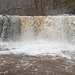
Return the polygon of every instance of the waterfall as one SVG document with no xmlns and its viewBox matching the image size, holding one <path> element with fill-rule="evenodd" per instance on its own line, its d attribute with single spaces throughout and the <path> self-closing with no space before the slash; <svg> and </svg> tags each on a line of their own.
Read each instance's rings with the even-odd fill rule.
<svg viewBox="0 0 75 75">
<path fill-rule="evenodd" d="M 65 54 L 63 55 L 62 52 L 65 51 L 73 51 L 74 53 L 75 47 L 74 48 L 75 42 L 75 16 L 66 15 L 50 16 L 10 16 L 6 15 L 8 16 L 0 16 L 0 47 L 2 50 L 7 49 L 10 51 L 5 51 L 4 53 L 16 53 L 16 54 L 20 53 L 24 53 L 32 55 L 43 54 L 50 54 L 54 53 L 58 55 L 61 55 L 65 56 Z M 1 52 L 0 50 L 0 55 L 1 53 L 2 55 L 3 51 Z"/>
<path fill-rule="evenodd" d="M 8 18 L 4 16 L 0 16 L 0 36 L 1 40 L 7 41 L 11 40 L 11 41 L 15 40 L 13 41 L 26 41 L 35 40 L 39 40 L 41 39 L 47 41 L 56 41 L 61 42 L 59 41 L 73 43 L 74 45 L 75 41 L 75 18 L 74 16 L 70 16 L 66 15 L 68 16 L 27 16 L 29 17 L 25 16 L 8 16 Z"/>
</svg>

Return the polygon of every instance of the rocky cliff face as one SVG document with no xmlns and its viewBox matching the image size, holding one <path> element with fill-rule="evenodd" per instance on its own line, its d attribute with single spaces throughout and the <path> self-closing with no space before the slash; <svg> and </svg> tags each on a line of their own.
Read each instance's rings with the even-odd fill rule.
<svg viewBox="0 0 75 75">
<path fill-rule="evenodd" d="M 65 14 L 75 14 L 75 0 L 0 0 L 0 14 L 4 14 L 17 15 L 28 15 L 26 16 L 31 15 L 50 15 Z"/>
</svg>

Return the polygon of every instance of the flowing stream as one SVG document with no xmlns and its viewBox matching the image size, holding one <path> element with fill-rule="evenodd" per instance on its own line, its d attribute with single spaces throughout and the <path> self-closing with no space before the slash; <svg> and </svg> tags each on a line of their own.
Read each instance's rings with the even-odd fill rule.
<svg viewBox="0 0 75 75">
<path fill-rule="evenodd" d="M 12 16 L 6 15 L 8 16 L 0 16 L 0 75 L 35 75 L 75 75 L 75 16 L 66 15 L 50 16 Z"/>
<path fill-rule="evenodd" d="M 66 51 L 75 52 L 75 46 L 74 48 L 75 42 L 75 16 L 63 15 L 59 15 L 61 16 L 0 16 L 0 41 L 1 39 L 0 45 L 1 49 L 0 54 L 8 54 L 12 53 L 16 54 L 23 53 L 30 55 L 58 55 L 70 58 L 70 55 L 66 55 L 62 53 Z"/>
</svg>

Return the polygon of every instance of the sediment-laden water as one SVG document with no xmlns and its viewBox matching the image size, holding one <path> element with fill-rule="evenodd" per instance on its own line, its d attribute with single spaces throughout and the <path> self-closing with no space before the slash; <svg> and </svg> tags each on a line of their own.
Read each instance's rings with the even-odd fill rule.
<svg viewBox="0 0 75 75">
<path fill-rule="evenodd" d="M 75 45 L 75 16 L 65 15 L 61 15 L 59 16 L 0 16 L 0 52 L 1 60 L 0 64 L 2 64 L 4 65 L 1 65 L 0 74 L 4 74 L 4 73 L 8 75 L 11 74 L 11 75 L 16 74 L 36 75 L 34 74 L 39 75 L 74 75 L 75 67 Z M 6 70 L 5 67 L 8 66 L 9 66 L 9 69 Z M 20 60 L 24 61 L 23 63 L 19 62 Z M 7 64 L 12 64 L 14 67 L 13 67 L 10 65 Z M 29 59 L 24 59 L 24 58 L 28 58 Z M 15 61 L 16 59 L 18 61 Z M 24 64 L 25 61 L 26 64 Z M 16 68 L 15 68 L 16 66 L 18 67 Z M 11 70 L 11 71 L 9 70 L 10 68 Z M 10 62 L 12 61 L 13 63 Z M 15 56 L 15 60 L 14 59 Z M 8 59 L 9 57 L 9 61 Z M 5 59 L 5 63 L 4 61 Z M 16 65 L 20 65 L 18 66 Z M 20 58 L 17 58 L 18 57 Z M 24 65 L 26 66 L 23 66 Z"/>
</svg>

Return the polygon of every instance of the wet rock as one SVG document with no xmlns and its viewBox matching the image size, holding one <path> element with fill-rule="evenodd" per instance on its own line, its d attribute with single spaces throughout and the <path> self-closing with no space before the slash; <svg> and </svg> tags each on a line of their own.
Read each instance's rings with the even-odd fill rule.
<svg viewBox="0 0 75 75">
<path fill-rule="evenodd" d="M 3 41 L 12 41 L 10 40 L 15 41 L 20 39 L 21 29 L 21 23 L 20 19 L 16 17 L 16 18 L 8 16 L 4 16 L 4 18 L 2 17 L 3 18 L 0 25 L 1 27 L 1 32 L 0 30 L 1 37 Z"/>
<path fill-rule="evenodd" d="M 4 17 L 0 17 L 0 38 L 2 33 L 3 27 L 3 26 L 5 19 Z"/>
</svg>

